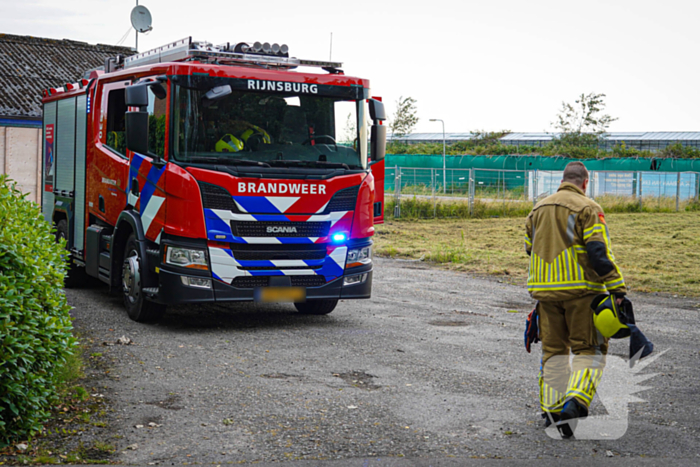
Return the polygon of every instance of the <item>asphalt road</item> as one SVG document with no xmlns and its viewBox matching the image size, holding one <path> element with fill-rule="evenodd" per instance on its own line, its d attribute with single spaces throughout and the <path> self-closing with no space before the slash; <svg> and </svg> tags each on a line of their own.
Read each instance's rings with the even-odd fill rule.
<svg viewBox="0 0 700 467">
<path fill-rule="evenodd" d="M 90 339 L 109 364 L 91 376 L 113 409 L 103 433 L 118 448 L 111 461 L 132 464 L 178 465 L 196 463 L 220 465 L 245 462 L 276 463 L 346 465 L 463 465 L 474 458 L 537 459 L 573 458 L 578 463 L 623 461 L 627 464 L 666 462 L 669 466 L 700 462 L 700 421 L 698 300 L 640 294 L 632 294 L 639 325 L 656 344 L 657 359 L 636 375 L 653 375 L 639 386 L 649 388 L 635 395 L 644 402 L 630 403 L 623 437 L 601 431 L 599 440 L 558 440 L 546 435 L 539 415 L 537 379 L 540 346 L 528 355 L 522 345 L 523 322 L 533 303 L 523 288 L 490 278 L 476 278 L 429 267 L 422 263 L 377 259 L 372 300 L 341 302 L 332 314 L 318 317 L 298 315 L 292 306 L 243 304 L 171 308 L 159 325 L 144 325 L 129 321 L 118 296 L 109 296 L 105 287 L 66 290 L 77 328 L 84 340 Z M 628 341 L 613 341 L 610 355 L 626 356 Z M 590 416 L 606 416 L 606 408 L 598 400 Z M 135 345 L 108 345 L 123 335 L 133 340 Z"/>
</svg>

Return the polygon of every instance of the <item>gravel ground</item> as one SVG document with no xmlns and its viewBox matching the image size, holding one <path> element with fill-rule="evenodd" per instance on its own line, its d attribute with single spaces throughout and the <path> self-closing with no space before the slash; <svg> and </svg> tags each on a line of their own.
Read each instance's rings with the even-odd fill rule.
<svg viewBox="0 0 700 467">
<path fill-rule="evenodd" d="M 658 357 L 641 372 L 656 375 L 642 383 L 647 389 L 636 395 L 644 401 L 630 404 L 626 435 L 616 440 L 555 440 L 545 434 L 539 414 L 537 384 L 540 346 L 528 355 L 521 344 L 524 319 L 534 304 L 523 288 L 491 278 L 476 278 L 426 266 L 422 263 L 377 259 L 372 300 L 341 302 L 332 314 L 318 317 L 298 315 L 292 306 L 243 304 L 177 307 L 170 309 L 159 325 L 144 325 L 129 321 L 118 297 L 108 295 L 106 287 L 66 290 L 78 330 L 110 363 L 109 368 L 94 368 L 91 378 L 112 408 L 107 425 L 89 436 L 102 437 L 117 447 L 110 460 L 127 464 L 225 464 L 251 462 L 301 461 L 298 465 L 338 464 L 366 459 L 366 465 L 460 465 L 459 459 L 483 458 L 532 459 L 575 458 L 582 462 L 612 457 L 623 460 L 668 458 L 667 464 L 700 462 L 698 370 L 698 300 L 641 294 L 631 294 L 640 326 L 656 345 Z M 610 354 L 627 355 L 627 341 L 613 341 Z M 123 335 L 133 340 L 134 345 L 109 345 Z M 592 409 L 592 415 L 606 413 L 600 402 Z"/>
</svg>

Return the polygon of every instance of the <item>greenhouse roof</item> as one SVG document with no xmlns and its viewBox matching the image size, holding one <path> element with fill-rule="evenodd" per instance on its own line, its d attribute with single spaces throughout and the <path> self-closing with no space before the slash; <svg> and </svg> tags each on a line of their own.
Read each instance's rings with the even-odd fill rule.
<svg viewBox="0 0 700 467">
<path fill-rule="evenodd" d="M 695 140 L 700 141 L 700 132 L 612 132 L 607 134 L 604 138 L 608 140 L 617 141 L 672 141 Z M 499 139 L 506 144 L 509 141 L 549 141 L 559 135 L 559 133 L 547 133 L 543 132 L 537 133 L 513 132 Z M 389 136 L 389 140 L 397 140 L 409 142 L 425 142 L 442 141 L 443 137 L 442 131 L 441 133 L 414 133 L 409 135 L 397 137 Z M 451 142 L 469 140 L 473 137 L 473 133 L 467 132 L 465 133 L 445 133 L 445 139 Z"/>
</svg>

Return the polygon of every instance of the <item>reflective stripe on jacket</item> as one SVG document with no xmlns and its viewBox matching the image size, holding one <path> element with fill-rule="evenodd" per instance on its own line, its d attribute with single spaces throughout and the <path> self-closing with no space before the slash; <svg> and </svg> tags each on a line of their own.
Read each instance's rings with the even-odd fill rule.
<svg viewBox="0 0 700 467">
<path fill-rule="evenodd" d="M 546 301 L 564 300 L 594 293 L 604 293 L 608 291 L 627 293 L 624 280 L 612 254 L 610 238 L 602 208 L 594 201 L 586 197 L 583 191 L 574 184 L 563 182 L 555 194 L 548 197 L 536 205 L 528 216 L 526 222 L 525 248 L 530 258 L 527 289 L 535 299 Z"/>
</svg>

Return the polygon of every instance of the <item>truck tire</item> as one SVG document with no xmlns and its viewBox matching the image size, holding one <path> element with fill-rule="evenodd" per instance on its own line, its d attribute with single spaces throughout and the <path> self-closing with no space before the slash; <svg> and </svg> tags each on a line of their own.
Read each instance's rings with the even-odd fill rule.
<svg viewBox="0 0 700 467">
<path fill-rule="evenodd" d="M 87 275 L 85 269 L 76 265 L 72 260 L 69 253 L 67 252 L 68 263 L 65 277 L 64 278 L 64 286 L 67 288 L 73 288 L 86 283 L 87 279 Z M 64 218 L 58 222 L 56 229 L 56 239 L 57 243 L 61 239 L 68 240 L 68 225 L 66 220 Z"/>
<path fill-rule="evenodd" d="M 325 315 L 331 313 L 335 308 L 338 302 L 338 299 L 325 299 L 321 300 L 310 300 L 305 302 L 293 303 L 299 313 L 313 315 Z"/>
<path fill-rule="evenodd" d="M 138 244 L 133 233 L 132 233 L 125 244 L 121 275 L 122 291 L 124 302 L 129 318 L 135 321 L 145 323 L 158 321 L 162 316 L 165 311 L 165 306 L 147 300 L 143 291 L 143 261 Z"/>
</svg>

